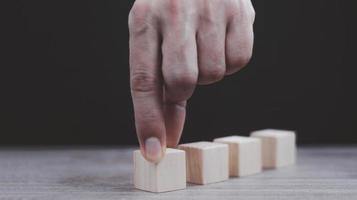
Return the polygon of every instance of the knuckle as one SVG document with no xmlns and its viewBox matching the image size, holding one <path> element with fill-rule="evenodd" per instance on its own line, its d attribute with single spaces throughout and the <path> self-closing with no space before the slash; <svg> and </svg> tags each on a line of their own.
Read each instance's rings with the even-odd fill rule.
<svg viewBox="0 0 357 200">
<path fill-rule="evenodd" d="M 132 92 L 151 92 L 156 90 L 159 82 L 157 78 L 155 78 L 155 76 L 147 72 L 143 72 L 143 71 L 141 72 L 136 72 L 132 74 L 130 82 L 131 82 L 131 88 Z"/>
<path fill-rule="evenodd" d="M 171 74 L 167 76 L 166 81 L 167 85 L 174 88 L 185 91 L 190 90 L 195 84 L 196 86 L 197 77 L 194 73 L 190 73 L 179 72 L 175 73 L 171 73 Z"/>
<path fill-rule="evenodd" d="M 172 101 L 174 102 L 178 102 L 187 100 L 192 94 L 194 90 L 195 86 L 197 82 L 197 76 L 192 73 L 176 73 L 178 74 L 174 74 L 167 77 L 166 86 L 168 88 L 167 93 L 167 98 Z"/>
<path fill-rule="evenodd" d="M 168 1 L 163 1 L 163 8 L 164 6 L 163 12 L 162 12 L 164 16 L 162 20 L 163 20 L 167 23 L 169 23 L 172 25 L 177 25 L 178 21 L 179 23 L 180 21 L 184 15 L 185 11 L 186 12 L 184 8 L 185 5 L 183 4 L 181 0 L 166 0 Z"/>
<path fill-rule="evenodd" d="M 241 2 L 239 0 L 237 1 L 238 0 L 235 0 L 231 1 L 226 1 L 226 4 L 225 5 L 229 12 L 227 13 L 230 14 L 235 14 L 240 10 L 241 6 Z"/>
<path fill-rule="evenodd" d="M 202 7 L 200 11 L 199 17 L 201 22 L 209 24 L 213 24 L 217 21 L 220 21 L 216 19 L 217 6 L 218 6 L 217 4 L 213 2 L 208 0 L 204 0 L 203 3 Z"/>
<path fill-rule="evenodd" d="M 240 69 L 246 66 L 249 62 L 251 58 L 251 53 L 247 54 L 242 54 L 233 59 L 230 63 L 230 65 L 231 67 Z"/>
<path fill-rule="evenodd" d="M 182 1 L 178 0 L 168 0 L 167 3 L 167 7 L 169 11 L 171 11 L 172 14 L 178 14 L 179 12 L 178 13 L 180 6 L 180 2 Z"/>
<path fill-rule="evenodd" d="M 220 80 L 224 77 L 225 73 L 225 67 L 223 66 L 216 66 L 216 67 L 208 69 L 201 70 L 200 73 L 200 80 L 201 82 L 205 82 L 210 83 L 215 82 Z"/>
</svg>

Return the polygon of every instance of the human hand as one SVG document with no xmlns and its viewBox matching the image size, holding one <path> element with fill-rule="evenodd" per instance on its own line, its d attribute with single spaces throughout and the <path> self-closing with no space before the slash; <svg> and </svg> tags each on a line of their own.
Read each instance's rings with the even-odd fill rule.
<svg viewBox="0 0 357 200">
<path fill-rule="evenodd" d="M 130 49 L 130 75 L 131 91 L 134 107 L 136 129 L 142 153 L 146 159 L 152 162 L 159 162 L 167 146 L 171 147 L 176 146 L 179 141 L 184 125 L 186 110 L 186 102 L 191 96 L 197 84 L 210 84 L 220 80 L 226 75 L 234 74 L 247 64 L 252 54 L 253 42 L 253 24 L 255 16 L 255 12 L 250 0 L 136 0 L 129 15 Z"/>
</svg>

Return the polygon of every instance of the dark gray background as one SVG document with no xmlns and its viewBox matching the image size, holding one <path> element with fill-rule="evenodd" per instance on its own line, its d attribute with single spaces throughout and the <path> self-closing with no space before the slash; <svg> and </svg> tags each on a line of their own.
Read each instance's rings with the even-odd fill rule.
<svg viewBox="0 0 357 200">
<path fill-rule="evenodd" d="M 0 61 L 0 122 L 1 144 L 132 144 L 136 142 L 128 75 L 128 42 L 127 15 L 133 2 L 128 0 L 66 1 L 24 1 L 3 1 L 1 6 Z M 215 137 L 234 134 L 246 135 L 252 130 L 264 128 L 276 128 L 298 130 L 298 143 L 357 143 L 356 69 L 357 43 L 357 3 L 353 0 L 253 0 L 256 12 L 254 56 L 249 66 L 239 73 L 211 86 L 198 87 L 188 106 L 188 116 L 183 136 L 183 141 L 209 140 Z"/>
</svg>

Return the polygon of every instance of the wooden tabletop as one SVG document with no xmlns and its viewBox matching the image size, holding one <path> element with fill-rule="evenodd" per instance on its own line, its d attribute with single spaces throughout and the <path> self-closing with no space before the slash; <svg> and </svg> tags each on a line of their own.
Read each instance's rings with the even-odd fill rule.
<svg viewBox="0 0 357 200">
<path fill-rule="evenodd" d="M 98 199 L 121 200 L 138 199 L 142 200 L 157 199 L 184 200 L 188 199 L 221 200 L 229 199 L 236 200 L 242 199 L 246 200 L 255 199 L 259 200 L 282 199 L 294 200 L 299 199 L 305 200 L 312 199 L 329 199 L 334 200 L 357 199 L 357 146 L 307 146 L 299 147 L 297 165 L 281 168 L 277 170 L 269 170 L 257 175 L 241 178 L 233 178 L 224 182 L 204 186 L 188 185 L 187 189 L 178 191 L 156 194 L 135 190 L 131 182 L 132 172 L 132 154 L 133 148 L 127 147 L 80 147 L 0 148 L 0 199 L 63 199 L 67 200 L 76 199 Z"/>
</svg>

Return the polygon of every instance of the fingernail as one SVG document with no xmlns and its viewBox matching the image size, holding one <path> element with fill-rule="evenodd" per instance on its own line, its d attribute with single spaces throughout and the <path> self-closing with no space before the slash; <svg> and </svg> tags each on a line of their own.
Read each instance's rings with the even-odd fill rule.
<svg viewBox="0 0 357 200">
<path fill-rule="evenodd" d="M 145 150 L 146 158 L 150 161 L 154 162 L 158 162 L 161 159 L 162 155 L 162 149 L 161 144 L 158 138 L 154 137 L 151 137 L 145 140 Z"/>
</svg>

